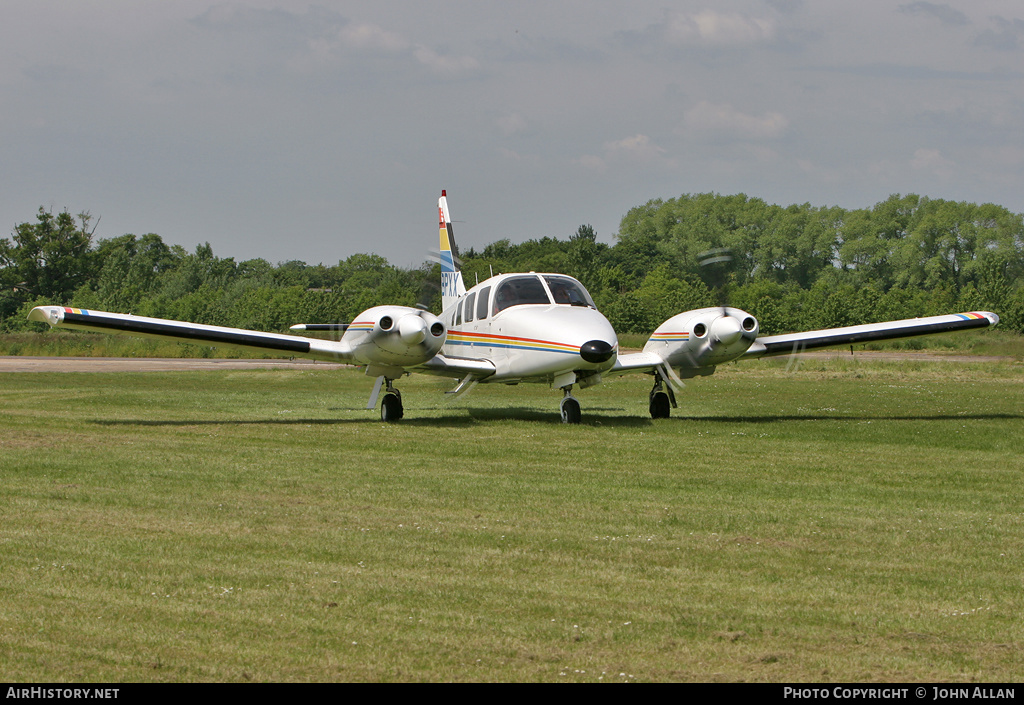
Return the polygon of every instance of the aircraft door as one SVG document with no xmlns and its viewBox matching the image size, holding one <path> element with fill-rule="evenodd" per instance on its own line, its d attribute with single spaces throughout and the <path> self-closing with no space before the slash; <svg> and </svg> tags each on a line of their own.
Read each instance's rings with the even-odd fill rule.
<svg viewBox="0 0 1024 705">
<path fill-rule="evenodd" d="M 493 319 L 493 304 L 491 300 L 492 287 L 485 287 L 479 292 L 476 304 L 476 314 L 474 324 L 474 331 L 481 334 L 481 339 L 489 342 L 480 356 L 492 360 L 499 372 L 506 359 L 506 348 L 496 343 L 490 336 L 497 332 Z"/>
</svg>

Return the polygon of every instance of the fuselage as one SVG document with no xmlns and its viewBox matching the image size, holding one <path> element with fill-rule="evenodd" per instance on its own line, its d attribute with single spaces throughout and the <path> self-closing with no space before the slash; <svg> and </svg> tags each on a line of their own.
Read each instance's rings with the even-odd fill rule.
<svg viewBox="0 0 1024 705">
<path fill-rule="evenodd" d="M 522 381 L 569 383 L 593 384 L 600 380 L 600 374 L 614 366 L 618 350 L 617 337 L 610 323 L 597 309 L 588 292 L 576 279 L 560 274 L 531 273 L 498 275 L 476 285 L 443 312 L 440 318 L 449 329 L 442 351 L 445 356 L 491 360 L 496 373 L 483 381 L 510 383 Z"/>
</svg>

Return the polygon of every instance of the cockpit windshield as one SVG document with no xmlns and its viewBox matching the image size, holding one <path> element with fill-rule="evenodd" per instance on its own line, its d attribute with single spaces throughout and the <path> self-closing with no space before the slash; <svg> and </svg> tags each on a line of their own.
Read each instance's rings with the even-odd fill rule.
<svg viewBox="0 0 1024 705">
<path fill-rule="evenodd" d="M 551 304 L 546 290 L 538 277 L 534 275 L 524 275 L 508 278 L 499 284 L 494 297 L 493 312 L 497 313 L 512 306 L 528 304 Z"/>
<path fill-rule="evenodd" d="M 588 307 L 596 309 L 596 305 L 584 287 L 571 277 L 559 275 L 543 275 L 543 279 L 547 286 L 546 290 L 539 275 L 512 276 L 499 284 L 494 295 L 492 310 L 495 314 L 509 307 L 528 304 L 552 304 L 552 296 L 554 304 Z M 547 294 L 549 289 L 551 297 Z"/>
<path fill-rule="evenodd" d="M 597 309 L 587 290 L 577 281 L 569 277 L 552 275 L 546 275 L 544 278 L 551 292 L 556 304 L 591 307 Z"/>
</svg>

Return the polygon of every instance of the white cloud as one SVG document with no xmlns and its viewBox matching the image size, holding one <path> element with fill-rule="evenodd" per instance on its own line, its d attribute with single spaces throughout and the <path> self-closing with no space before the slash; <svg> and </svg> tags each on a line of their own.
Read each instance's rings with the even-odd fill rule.
<svg viewBox="0 0 1024 705">
<path fill-rule="evenodd" d="M 443 54 L 424 44 L 412 42 L 401 34 L 368 22 L 345 22 L 338 29 L 323 36 L 310 37 L 306 42 L 309 52 L 317 63 L 321 65 L 337 61 L 342 54 L 349 53 L 380 54 L 392 56 L 408 56 L 416 63 L 438 74 L 456 74 L 476 71 L 479 67 L 479 61 L 474 57 Z M 302 64 L 302 60 L 291 62 L 298 67 Z"/>
<path fill-rule="evenodd" d="M 737 45 L 758 43 L 773 40 L 777 30 L 775 21 L 733 13 L 720 13 L 709 9 L 695 14 L 685 14 L 671 13 L 667 19 L 666 30 L 669 39 L 683 43 L 701 43 L 715 45 Z"/>
<path fill-rule="evenodd" d="M 604 146 L 606 154 L 615 158 L 623 158 L 636 161 L 647 162 L 664 158 L 666 151 L 654 143 L 647 135 L 638 134 L 618 141 L 607 142 Z"/>
<path fill-rule="evenodd" d="M 642 134 L 638 134 L 622 139 L 603 143 L 603 156 L 585 155 L 573 161 L 587 169 L 598 172 L 605 172 L 613 165 L 671 166 L 675 164 L 674 160 L 669 157 L 667 151 L 659 146 L 646 135 Z"/>
<path fill-rule="evenodd" d="M 744 139 L 758 139 L 779 137 L 787 128 L 790 121 L 779 112 L 767 112 L 760 116 L 746 114 L 727 104 L 718 104 L 707 101 L 702 101 L 684 113 L 684 126 L 686 130 L 726 133 Z"/>
<path fill-rule="evenodd" d="M 922 148 L 915 151 L 914 155 L 910 163 L 914 170 L 925 171 L 942 178 L 948 178 L 954 174 L 954 163 L 944 157 L 938 149 L 928 149 Z"/>
<path fill-rule="evenodd" d="M 495 123 L 498 128 L 505 136 L 509 136 L 521 133 L 525 131 L 527 127 L 527 121 L 521 114 L 514 112 L 497 119 Z"/>
<path fill-rule="evenodd" d="M 923 14 L 928 15 L 938 20 L 943 24 L 952 26 L 969 25 L 971 20 L 963 13 L 947 4 L 938 4 L 930 2 L 919 1 L 899 6 L 899 10 L 904 13 L 911 14 Z"/>
<path fill-rule="evenodd" d="M 599 173 L 605 173 L 608 169 L 608 164 L 603 158 L 593 155 L 584 155 L 575 160 L 576 163 L 584 167 L 585 169 Z"/>
<path fill-rule="evenodd" d="M 512 162 L 516 164 L 536 167 L 542 165 L 542 160 L 538 155 L 522 154 L 514 150 L 503 147 L 499 147 L 497 151 L 500 156 L 504 159 Z"/>
<path fill-rule="evenodd" d="M 397 33 L 391 32 L 372 24 L 352 22 L 342 27 L 338 33 L 338 38 L 347 46 L 357 49 L 371 49 L 392 52 L 398 52 L 408 50 L 411 44 Z"/>
<path fill-rule="evenodd" d="M 479 68 L 479 62 L 472 56 L 453 56 L 440 54 L 432 49 L 423 45 L 417 45 L 412 53 L 419 63 L 438 73 L 453 74 L 472 72 Z"/>
</svg>

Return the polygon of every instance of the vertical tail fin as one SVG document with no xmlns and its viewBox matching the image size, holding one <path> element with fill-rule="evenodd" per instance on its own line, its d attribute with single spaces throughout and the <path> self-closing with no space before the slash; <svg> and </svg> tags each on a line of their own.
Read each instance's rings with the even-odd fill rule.
<svg viewBox="0 0 1024 705">
<path fill-rule="evenodd" d="M 455 242 L 446 197 L 446 191 L 442 189 L 442 194 L 438 201 L 441 275 L 442 310 L 447 310 L 458 298 L 466 293 L 459 265 L 458 251 Z"/>
</svg>

